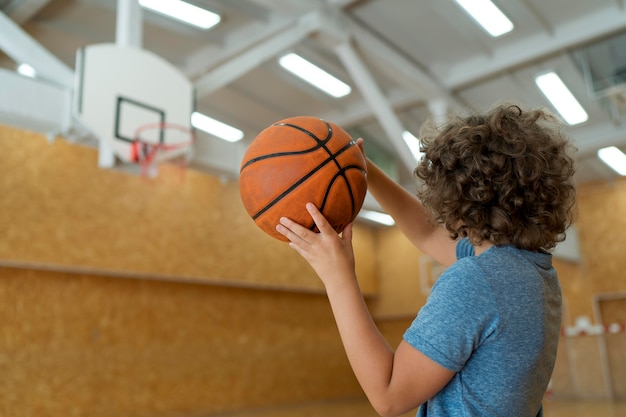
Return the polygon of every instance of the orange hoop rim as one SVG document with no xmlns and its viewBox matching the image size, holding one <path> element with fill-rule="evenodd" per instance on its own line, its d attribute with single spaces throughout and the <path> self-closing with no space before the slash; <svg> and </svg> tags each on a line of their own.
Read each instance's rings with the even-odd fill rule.
<svg viewBox="0 0 626 417">
<path fill-rule="evenodd" d="M 135 131 L 134 138 L 131 149 L 131 161 L 138 162 L 142 168 L 142 173 L 145 177 L 149 168 L 154 165 L 156 155 L 160 152 L 165 151 L 171 151 L 179 149 L 190 148 L 196 140 L 195 132 L 192 128 L 180 124 L 163 122 L 145 124 L 139 127 Z M 189 135 L 189 140 L 173 144 L 157 143 L 145 141 L 141 137 L 143 132 L 156 129 L 169 130 L 176 130 Z"/>
</svg>

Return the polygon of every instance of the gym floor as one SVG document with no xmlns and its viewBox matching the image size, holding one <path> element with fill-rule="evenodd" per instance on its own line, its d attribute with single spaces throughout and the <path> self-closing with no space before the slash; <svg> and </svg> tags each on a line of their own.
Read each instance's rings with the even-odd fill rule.
<svg viewBox="0 0 626 417">
<path fill-rule="evenodd" d="M 343 401 L 318 403 L 299 406 L 287 407 L 280 409 L 255 410 L 247 412 L 229 413 L 227 417 L 291 417 L 295 415 L 302 417 L 330 416 L 353 417 L 374 417 L 378 416 L 366 400 L 362 399 L 357 399 L 352 401 Z M 544 402 L 544 417 L 626 417 L 626 401 L 577 401 L 555 400 L 549 399 Z M 415 417 L 415 412 L 411 411 L 401 417 Z"/>
<path fill-rule="evenodd" d="M 544 402 L 544 417 L 585 417 L 589 416 L 598 417 L 626 417 L 626 401 L 577 401 L 552 400 Z"/>
</svg>

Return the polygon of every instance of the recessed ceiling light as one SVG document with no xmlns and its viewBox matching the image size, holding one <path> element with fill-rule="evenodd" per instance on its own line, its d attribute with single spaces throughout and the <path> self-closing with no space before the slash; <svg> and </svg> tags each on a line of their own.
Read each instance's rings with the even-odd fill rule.
<svg viewBox="0 0 626 417">
<path fill-rule="evenodd" d="M 180 0 L 139 0 L 139 4 L 143 7 L 185 23 L 202 29 L 207 30 L 218 24 L 221 20 L 221 16 L 210 11 Z"/>
<path fill-rule="evenodd" d="M 626 155 L 621 150 L 614 146 L 598 149 L 597 155 L 601 160 L 615 171 L 622 176 L 626 176 Z"/>
<path fill-rule="evenodd" d="M 244 133 L 240 130 L 217 120 L 198 112 L 193 112 L 191 118 L 191 123 L 193 127 L 215 136 L 229 142 L 236 142 L 240 140 L 244 137 Z"/>
<path fill-rule="evenodd" d="M 558 75 L 553 72 L 549 72 L 536 77 L 535 81 L 537 85 L 543 93 L 568 124 L 573 125 L 579 124 L 588 120 L 588 114 L 576 99 Z"/>
<path fill-rule="evenodd" d="M 294 53 L 290 53 L 279 58 L 279 63 L 282 67 L 326 93 L 336 98 L 339 98 L 348 95 L 351 91 L 351 87 L 319 67 L 315 65 Z"/>
<path fill-rule="evenodd" d="M 481 26 L 493 37 L 497 37 L 505 34 L 513 30 L 514 26 L 508 17 L 494 4 L 489 0 L 456 0 L 457 3 Z"/>
<path fill-rule="evenodd" d="M 358 213 L 357 217 L 387 226 L 391 226 L 395 225 L 394 219 L 388 214 L 377 211 L 362 209 Z"/>
<path fill-rule="evenodd" d="M 22 63 L 24 64 L 20 64 L 17 68 L 17 72 L 22 75 L 33 78 L 36 76 L 36 71 L 33 67 L 28 64 Z"/>
</svg>

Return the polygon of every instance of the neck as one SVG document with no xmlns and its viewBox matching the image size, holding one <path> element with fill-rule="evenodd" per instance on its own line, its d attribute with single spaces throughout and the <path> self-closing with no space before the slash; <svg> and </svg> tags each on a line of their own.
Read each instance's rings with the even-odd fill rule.
<svg viewBox="0 0 626 417">
<path fill-rule="evenodd" d="M 474 245 L 475 256 L 478 256 L 494 245 L 492 242 L 487 241 L 483 241 L 480 245 Z"/>
</svg>

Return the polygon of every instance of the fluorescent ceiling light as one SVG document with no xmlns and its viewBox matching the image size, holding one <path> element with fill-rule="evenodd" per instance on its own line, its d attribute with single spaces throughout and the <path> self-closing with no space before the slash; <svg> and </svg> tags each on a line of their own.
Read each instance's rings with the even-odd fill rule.
<svg viewBox="0 0 626 417">
<path fill-rule="evenodd" d="M 191 118 L 191 122 L 192 126 L 205 132 L 211 134 L 229 142 L 235 142 L 240 140 L 244 137 L 244 133 L 240 130 L 198 112 L 193 112 Z"/>
<path fill-rule="evenodd" d="M 626 155 L 621 150 L 614 146 L 599 149 L 597 154 L 600 159 L 610 167 L 622 176 L 626 176 Z"/>
<path fill-rule="evenodd" d="M 583 108 L 570 91 L 557 74 L 553 72 L 550 72 L 536 77 L 535 81 L 537 85 L 543 93 L 568 124 L 573 125 L 579 124 L 584 122 L 588 119 L 588 115 Z"/>
<path fill-rule="evenodd" d="M 489 0 L 456 0 L 457 3 L 493 37 L 497 37 L 505 34 L 513 30 L 514 26 L 512 22 Z"/>
<path fill-rule="evenodd" d="M 333 76 L 324 70 L 294 53 L 290 53 L 281 57 L 279 63 L 282 67 L 326 93 L 336 98 L 339 98 L 348 95 L 351 91 L 351 87 L 347 84 Z"/>
<path fill-rule="evenodd" d="M 419 162 L 422 158 L 423 154 L 420 150 L 420 140 L 407 130 L 402 133 L 402 137 L 405 143 L 406 143 L 416 162 Z"/>
<path fill-rule="evenodd" d="M 20 64 L 17 68 L 17 72 L 22 75 L 33 78 L 36 76 L 36 71 L 32 66 L 22 63 L 24 64 Z"/>
<path fill-rule="evenodd" d="M 202 29 L 207 30 L 216 25 L 221 21 L 221 17 L 217 14 L 210 11 L 179 0 L 139 0 L 139 4 L 143 7 L 185 23 Z"/>
<path fill-rule="evenodd" d="M 388 214 L 377 211 L 361 209 L 356 217 L 366 220 L 381 224 L 387 226 L 391 226 L 395 225 L 394 219 Z"/>
</svg>

